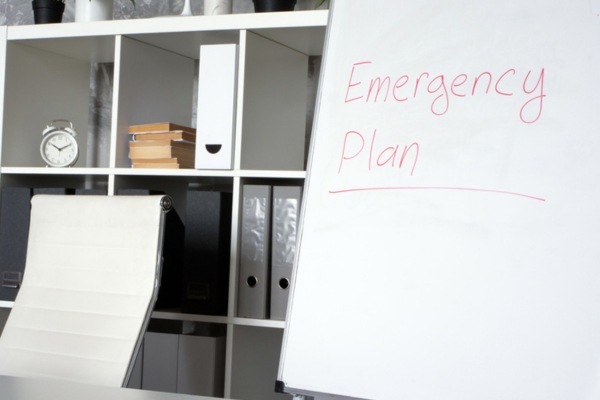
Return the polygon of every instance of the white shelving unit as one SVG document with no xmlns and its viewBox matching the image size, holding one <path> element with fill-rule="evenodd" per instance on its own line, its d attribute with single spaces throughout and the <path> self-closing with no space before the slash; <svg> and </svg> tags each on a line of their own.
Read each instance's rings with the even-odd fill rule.
<svg viewBox="0 0 600 400">
<path fill-rule="evenodd" d="M 286 396 L 273 393 L 284 322 L 236 318 L 241 188 L 246 183 L 302 183 L 305 176 L 305 151 L 308 57 L 322 54 L 328 11 L 297 11 L 275 13 L 163 18 L 23 26 L 0 27 L 0 67 L 0 89 L 4 99 L 0 112 L 0 186 L 102 188 L 112 195 L 120 188 L 140 188 L 166 191 L 171 196 L 181 217 L 185 217 L 185 195 L 189 184 L 206 188 L 224 188 L 233 192 L 229 307 L 227 316 L 207 316 L 155 310 L 153 318 L 221 324 L 227 325 L 225 397 L 243 399 L 280 399 Z M 192 125 L 194 64 L 198 59 L 200 44 L 237 43 L 239 49 L 234 169 L 226 171 L 204 170 L 131 170 L 127 153 L 129 138 L 128 125 L 165 121 L 186 125 Z M 42 129 L 53 120 L 65 117 L 74 122 L 80 136 L 80 147 L 84 149 L 76 166 L 68 169 L 46 169 L 38 152 Z M 114 63 L 114 75 L 110 133 L 98 138 L 87 134 L 90 93 L 90 70 L 93 63 Z M 12 308 L 12 302 L 0 301 L 0 308 Z M 97 150 L 101 144 L 110 150 L 103 152 Z"/>
</svg>

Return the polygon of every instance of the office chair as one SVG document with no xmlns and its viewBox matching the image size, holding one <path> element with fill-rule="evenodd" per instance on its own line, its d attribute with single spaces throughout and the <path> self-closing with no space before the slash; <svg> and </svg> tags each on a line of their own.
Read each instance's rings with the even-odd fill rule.
<svg viewBox="0 0 600 400">
<path fill-rule="evenodd" d="M 32 198 L 26 265 L 23 281 L 0 339 L 0 374 L 29 377 L 54 378 L 99 385 L 121 387 L 127 383 L 156 299 L 160 282 L 165 213 L 170 209 L 171 199 L 166 196 L 83 196 L 39 195 Z"/>
</svg>

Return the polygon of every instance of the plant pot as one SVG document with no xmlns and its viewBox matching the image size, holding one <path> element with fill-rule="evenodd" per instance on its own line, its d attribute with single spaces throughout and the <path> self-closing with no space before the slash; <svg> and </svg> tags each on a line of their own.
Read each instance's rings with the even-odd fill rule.
<svg viewBox="0 0 600 400">
<path fill-rule="evenodd" d="M 75 22 L 86 22 L 110 20 L 113 20 L 113 0 L 76 0 L 75 7 Z"/>
<path fill-rule="evenodd" d="M 263 12 L 286 11 L 293 11 L 296 4 L 296 0 L 253 0 L 255 11 L 256 13 Z"/>
<path fill-rule="evenodd" d="M 62 18 L 65 7 L 65 4 L 62 2 L 54 0 L 32 0 L 32 6 L 34 17 L 34 24 L 58 23 L 62 22 Z"/>
</svg>

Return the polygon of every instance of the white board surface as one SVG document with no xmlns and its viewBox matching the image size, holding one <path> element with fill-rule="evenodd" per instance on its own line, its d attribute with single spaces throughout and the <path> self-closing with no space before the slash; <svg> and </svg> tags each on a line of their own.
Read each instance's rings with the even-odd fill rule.
<svg viewBox="0 0 600 400">
<path fill-rule="evenodd" d="M 459 400 L 589 400 L 600 398 L 600 0 L 414 0 L 373 0 L 368 2 L 344 0 L 332 2 L 301 222 L 298 254 L 278 379 L 291 393 L 323 393 L 367 399 Z"/>
</svg>

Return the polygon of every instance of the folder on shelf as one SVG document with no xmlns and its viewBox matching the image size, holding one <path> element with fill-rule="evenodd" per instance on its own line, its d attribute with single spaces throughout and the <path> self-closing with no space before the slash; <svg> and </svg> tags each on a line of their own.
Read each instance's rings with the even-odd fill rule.
<svg viewBox="0 0 600 400">
<path fill-rule="evenodd" d="M 1 189 L 0 202 L 0 300 L 7 301 L 14 301 L 18 292 L 22 279 L 25 267 L 30 217 L 30 201 L 32 194 L 32 189 L 28 188 L 14 187 L 5 187 Z"/>
<path fill-rule="evenodd" d="M 197 112 L 197 119 L 196 128 L 198 133 L 197 139 L 195 169 L 233 169 L 233 145 L 235 126 L 237 63 L 237 44 L 221 44 L 219 45 L 200 45 Z"/>
<path fill-rule="evenodd" d="M 197 328 L 196 324 L 190 325 L 181 321 L 153 320 L 145 334 L 143 356 L 143 365 L 141 377 L 141 388 L 148 390 L 179 393 L 202 396 L 222 397 L 224 393 L 225 361 L 226 341 L 224 329 L 206 328 Z"/>
<path fill-rule="evenodd" d="M 177 393 L 181 393 L 202 396 L 219 397 L 223 397 L 224 393 L 225 363 L 226 341 L 225 335 L 219 336 L 207 335 L 205 336 L 197 335 L 180 334 L 179 337 L 178 358 L 177 379 Z"/>
<path fill-rule="evenodd" d="M 188 190 L 185 223 L 184 292 L 182 302 L 182 312 L 209 315 L 227 315 L 230 261 L 232 203 L 232 194 L 228 192 Z"/>
<path fill-rule="evenodd" d="M 144 336 L 144 344 L 142 364 L 142 389 L 145 390 L 176 393 L 177 389 L 177 363 L 179 339 L 177 334 L 159 332 L 147 331 Z"/>
<path fill-rule="evenodd" d="M 270 315 L 271 319 L 280 320 L 285 320 L 290 289 L 292 269 L 296 252 L 298 221 L 302 188 L 298 186 L 274 186 L 272 204 L 272 238 Z"/>
<path fill-rule="evenodd" d="M 243 198 L 241 222 L 241 241 L 238 292 L 238 317 L 260 318 L 264 319 L 269 318 L 269 297 L 270 287 L 269 283 L 270 261 L 270 236 L 271 186 L 265 185 L 243 185 Z"/>
<path fill-rule="evenodd" d="M 155 309 L 175 308 L 181 306 L 181 290 L 183 270 L 184 242 L 184 235 L 185 227 L 179 215 L 176 210 L 176 203 L 171 210 L 166 214 L 165 219 L 163 246 L 163 261 L 160 287 L 157 300 L 155 304 Z M 125 188 L 117 189 L 117 195 L 143 195 L 166 194 L 162 191 L 146 189 Z"/>
</svg>

